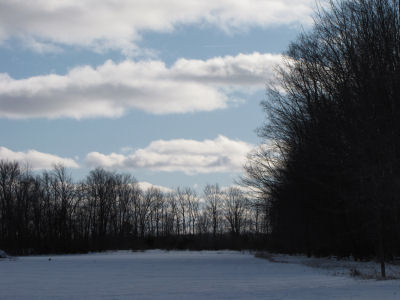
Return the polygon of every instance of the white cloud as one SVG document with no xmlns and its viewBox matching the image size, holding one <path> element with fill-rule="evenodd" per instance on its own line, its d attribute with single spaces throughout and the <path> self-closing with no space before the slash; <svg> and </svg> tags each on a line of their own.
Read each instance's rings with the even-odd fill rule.
<svg viewBox="0 0 400 300">
<path fill-rule="evenodd" d="M 47 44 L 53 44 L 56 48 L 61 45 L 81 46 L 96 50 L 109 49 L 120 49 L 127 54 L 131 54 L 141 50 L 135 45 L 144 31 L 169 32 L 179 25 L 206 25 L 213 26 L 229 32 L 239 30 L 244 30 L 251 27 L 264 27 L 297 23 L 310 23 L 310 17 L 315 0 L 221 0 L 215 1 L 193 0 L 145 0 L 57 0 L 38 0 L 34 1 L 12 0 L 0 0 L 0 41 L 12 38 L 18 38 L 24 40 L 35 40 Z M 49 46 L 38 50 L 53 50 Z"/>
<path fill-rule="evenodd" d="M 159 171 L 172 172 L 177 171 L 189 174 L 223 172 L 240 172 L 245 161 L 247 153 L 253 148 L 253 145 L 237 140 L 232 140 L 220 134 L 216 139 L 199 141 L 186 139 L 164 140 L 158 140 L 151 143 L 145 148 L 139 149 L 130 155 L 126 155 L 114 153 L 108 154 L 104 154 L 97 152 L 91 152 L 86 157 L 86 162 L 89 167 L 101 167 L 113 169 L 149 169 L 155 171 Z"/>
<path fill-rule="evenodd" d="M 28 49 L 38 53 L 44 54 L 45 53 L 59 53 L 64 51 L 61 47 L 51 43 L 42 42 L 38 40 L 31 37 L 25 37 L 21 40 L 23 41 L 23 46 Z"/>
<path fill-rule="evenodd" d="M 144 182 L 138 182 L 139 187 L 143 190 L 145 191 L 151 188 L 155 188 L 160 190 L 160 191 L 164 193 L 168 193 L 173 192 L 173 189 L 164 186 L 156 185 L 152 184 L 148 182 Z"/>
<path fill-rule="evenodd" d="M 229 189 L 233 188 L 238 189 L 246 195 L 250 196 L 254 196 L 254 192 L 250 187 L 237 184 L 232 184 L 228 186 L 221 186 L 220 190 L 227 193 L 228 191 L 229 193 Z"/>
<path fill-rule="evenodd" d="M 282 55 L 266 53 L 262 54 L 255 52 L 251 54 L 239 54 L 236 56 L 217 57 L 206 60 L 197 60 L 179 59 L 171 68 L 171 72 L 174 77 L 181 80 L 185 79 L 217 86 L 240 87 L 264 87 L 267 80 L 273 80 L 273 75 L 274 67 L 282 62 Z"/>
<path fill-rule="evenodd" d="M 61 164 L 69 168 L 79 168 L 79 166 L 75 160 L 70 158 L 63 158 L 52 154 L 44 153 L 34 150 L 29 150 L 25 152 L 15 152 L 5 147 L 0 147 L 0 160 L 15 161 L 24 164 L 28 164 L 31 168 L 35 170 L 40 169 L 51 169 L 56 164 Z"/>
<path fill-rule="evenodd" d="M 111 61 L 106 62 L 96 68 L 85 66 L 73 68 L 65 75 L 57 75 L 53 74 L 33 77 L 17 80 L 12 78 L 7 74 L 0 74 L 0 117 L 11 118 L 55 118 L 66 117 L 73 118 L 104 117 L 118 117 L 131 108 L 155 114 L 181 113 L 216 110 L 227 107 L 229 99 L 225 93 L 231 89 L 253 90 L 258 89 L 263 89 L 265 82 L 272 79 L 273 67 L 281 62 L 281 55 L 263 54 L 257 53 L 241 54 L 234 56 L 217 57 L 207 60 L 193 60 L 181 59 L 168 68 L 162 61 L 137 61 L 127 60 L 117 64 Z"/>
</svg>

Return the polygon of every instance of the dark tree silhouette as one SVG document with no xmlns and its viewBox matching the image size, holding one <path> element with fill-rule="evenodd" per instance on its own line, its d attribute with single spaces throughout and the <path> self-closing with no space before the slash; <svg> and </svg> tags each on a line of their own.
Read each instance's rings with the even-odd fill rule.
<svg viewBox="0 0 400 300">
<path fill-rule="evenodd" d="M 329 9 L 320 8 L 317 12 L 312 31 L 302 34 L 290 46 L 286 54 L 284 65 L 277 72 L 278 87 L 271 87 L 268 92 L 268 99 L 262 104 L 269 117 L 258 133 L 268 144 L 250 156 L 244 182 L 258 191 L 264 201 L 276 246 L 283 250 L 318 254 L 353 255 L 357 258 L 375 256 L 381 261 L 382 276 L 385 277 L 385 260 L 400 253 L 399 221 L 400 145 L 400 41 L 399 6 L 398 1 L 386 0 L 343 0 L 330 2 Z"/>
<path fill-rule="evenodd" d="M 143 191 L 133 176 L 109 171 L 99 168 L 93 170 L 80 182 L 74 182 L 65 167 L 57 165 L 50 171 L 35 175 L 27 169 L 22 169 L 17 162 L 0 161 L 0 248 L 12 254 L 53 253 L 65 253 L 113 249 L 152 248 L 173 248 L 212 249 L 219 248 L 250 249 L 256 245 L 251 219 L 254 214 L 251 207 L 244 206 L 244 194 L 238 190 L 232 188 L 229 193 L 222 192 L 216 184 L 206 189 L 203 198 L 211 197 L 210 202 L 201 200 L 191 188 L 178 188 L 174 191 L 163 193 L 160 189 L 152 187 Z"/>
</svg>

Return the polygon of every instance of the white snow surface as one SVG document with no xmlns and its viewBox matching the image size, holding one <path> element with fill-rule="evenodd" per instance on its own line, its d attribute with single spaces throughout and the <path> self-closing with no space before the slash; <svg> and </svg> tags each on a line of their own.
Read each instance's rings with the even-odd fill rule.
<svg viewBox="0 0 400 300">
<path fill-rule="evenodd" d="M 381 279 L 381 269 L 380 263 L 373 261 L 356 261 L 352 258 L 343 258 L 339 259 L 335 257 L 307 257 L 303 255 L 291 255 L 281 254 L 261 253 L 261 257 L 264 254 L 271 262 L 284 263 L 301 264 L 326 271 L 327 274 L 342 276 L 349 276 L 351 272 L 357 271 L 358 275 L 356 276 L 362 279 Z M 397 259 L 396 263 L 392 262 L 390 263 L 386 262 L 386 275 L 388 279 L 400 279 L 400 261 Z"/>
<path fill-rule="evenodd" d="M 379 281 L 375 280 L 362 280 L 343 275 L 334 276 L 321 269 L 313 268 L 294 262 L 276 263 L 256 257 L 249 253 L 229 251 L 169 251 L 154 250 L 143 252 L 122 251 L 76 255 L 36 256 L 18 257 L 13 260 L 0 260 L 0 299 L 157 299 L 363 299 L 400 299 L 400 281 L 396 280 Z"/>
</svg>

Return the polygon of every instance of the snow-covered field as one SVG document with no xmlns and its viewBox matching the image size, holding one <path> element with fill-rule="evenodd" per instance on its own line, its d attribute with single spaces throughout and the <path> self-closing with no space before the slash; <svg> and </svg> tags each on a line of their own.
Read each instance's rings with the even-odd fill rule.
<svg viewBox="0 0 400 300">
<path fill-rule="evenodd" d="M 332 275 L 324 269 L 312 268 L 297 262 L 274 263 L 264 259 L 254 257 L 252 254 L 229 251 L 204 251 L 200 252 L 178 251 L 167 252 L 155 250 L 143 252 L 131 252 L 125 251 L 79 255 L 39 256 L 22 257 L 0 260 L 0 299 L 170 299 L 376 299 L 400 299 L 400 281 L 394 280 L 383 281 L 355 279 L 344 275 Z"/>
</svg>

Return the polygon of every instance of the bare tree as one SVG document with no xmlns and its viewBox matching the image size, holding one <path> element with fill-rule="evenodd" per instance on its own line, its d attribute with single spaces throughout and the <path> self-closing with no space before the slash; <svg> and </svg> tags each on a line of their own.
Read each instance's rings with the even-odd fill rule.
<svg viewBox="0 0 400 300">
<path fill-rule="evenodd" d="M 181 188 L 177 188 L 176 191 L 176 197 L 178 204 L 178 208 L 180 216 L 181 224 L 181 228 L 182 228 L 181 232 L 184 236 L 187 232 L 187 225 L 188 217 L 187 213 L 188 207 L 188 203 L 186 195 L 186 190 Z"/>
<path fill-rule="evenodd" d="M 271 153 L 261 151 L 252 156 L 247 168 L 247 183 L 263 193 L 276 243 L 286 250 L 320 254 L 336 254 L 363 257 L 375 254 L 381 262 L 381 275 L 385 277 L 385 259 L 400 251 L 394 242 L 395 231 L 399 230 L 397 195 L 400 164 L 399 158 L 400 110 L 400 41 L 399 2 L 390 0 L 332 0 L 328 9 L 320 8 L 316 14 L 311 32 L 302 34 L 290 46 L 286 54 L 285 65 L 278 70 L 277 77 L 280 87 L 272 86 L 268 93 L 269 99 L 263 103 L 268 119 L 258 132 L 262 138 L 277 145 L 278 155 L 274 155 L 278 162 L 271 165 Z"/>
<path fill-rule="evenodd" d="M 232 234 L 237 236 L 240 235 L 243 224 L 247 206 L 247 200 L 243 192 L 239 188 L 235 187 L 230 187 L 227 191 L 224 200 L 225 210 L 224 208 L 225 217 L 228 222 L 230 226 L 230 230 Z"/>
<path fill-rule="evenodd" d="M 21 168 L 18 163 L 0 161 L 0 245 L 12 253 L 19 254 L 91 251 L 131 247 L 136 245 L 140 247 L 152 247 L 156 244 L 162 247 L 198 247 L 206 249 L 220 247 L 230 247 L 232 237 L 229 233 L 240 236 L 251 231 L 249 211 L 245 205 L 245 197 L 238 189 L 232 188 L 227 194 L 222 192 L 217 185 L 210 185 L 206 187 L 203 200 L 199 198 L 192 188 L 178 188 L 175 193 L 163 193 L 160 189 L 152 188 L 142 191 L 133 176 L 105 170 L 100 168 L 93 170 L 81 182 L 74 182 L 64 165 L 56 165 L 52 171 L 45 171 L 40 175 L 36 175 L 28 169 Z"/>
<path fill-rule="evenodd" d="M 217 183 L 214 185 L 206 185 L 204 189 L 204 196 L 206 203 L 206 208 L 208 212 L 209 216 L 211 220 L 212 229 L 212 233 L 214 237 L 216 236 L 219 228 L 219 224 L 221 215 L 222 200 L 223 194 L 220 189 Z"/>
</svg>

